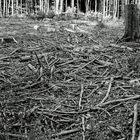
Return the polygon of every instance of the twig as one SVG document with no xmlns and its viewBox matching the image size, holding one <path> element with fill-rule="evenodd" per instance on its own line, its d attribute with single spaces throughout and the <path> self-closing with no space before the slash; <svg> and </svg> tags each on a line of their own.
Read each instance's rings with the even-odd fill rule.
<svg viewBox="0 0 140 140">
<path fill-rule="evenodd" d="M 119 48 L 124 49 L 126 49 L 130 51 L 133 51 L 133 49 L 129 47 L 125 46 L 122 45 L 122 46 L 115 44 L 110 44 L 111 47 Z"/>
<path fill-rule="evenodd" d="M 39 66 L 41 67 L 42 65 L 40 60 L 36 52 L 34 52 Z"/>
<path fill-rule="evenodd" d="M 91 61 L 78 68 L 70 73 L 71 74 L 73 74 L 79 71 L 79 69 L 83 69 L 85 67 L 89 64 L 96 60 L 94 57 Z"/>
<path fill-rule="evenodd" d="M 60 137 L 60 136 L 64 136 L 76 133 L 80 131 L 80 129 L 74 129 L 72 130 L 62 131 L 62 132 L 52 135 L 51 138 Z"/>
<path fill-rule="evenodd" d="M 119 103 L 120 102 L 124 102 L 130 100 L 135 100 L 140 98 L 140 95 L 136 95 L 134 96 L 122 99 L 112 100 L 101 104 L 101 103 L 98 104 L 94 107 L 101 107 L 111 104 Z"/>
<path fill-rule="evenodd" d="M 113 81 L 113 77 L 111 77 L 108 89 L 106 95 L 103 99 L 99 104 L 101 104 L 105 102 L 105 101 L 108 97 L 111 90 L 112 85 Z"/>
<path fill-rule="evenodd" d="M 17 51 L 21 49 L 22 48 L 16 48 L 15 50 L 10 53 L 10 55 L 12 55 Z"/>
<path fill-rule="evenodd" d="M 83 128 L 82 136 L 82 140 L 85 140 L 85 120 L 83 115 L 82 117 L 82 130 Z"/>
<path fill-rule="evenodd" d="M 26 135 L 15 134 L 9 133 L 0 133 L 0 135 L 6 136 L 10 136 L 15 137 L 27 139 L 29 137 Z"/>
<path fill-rule="evenodd" d="M 136 132 L 136 126 L 137 122 L 138 110 L 138 104 L 137 102 L 134 106 L 134 112 L 133 125 L 132 132 L 132 136 L 131 140 L 135 140 Z"/>
<path fill-rule="evenodd" d="M 81 86 L 81 90 L 79 102 L 79 109 L 81 106 L 82 98 L 84 90 L 84 87 L 82 83 Z"/>
</svg>

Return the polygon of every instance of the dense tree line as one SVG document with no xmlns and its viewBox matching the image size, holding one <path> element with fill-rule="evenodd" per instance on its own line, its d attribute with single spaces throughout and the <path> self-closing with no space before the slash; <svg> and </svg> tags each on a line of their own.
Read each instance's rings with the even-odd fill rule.
<svg viewBox="0 0 140 140">
<path fill-rule="evenodd" d="M 91 12 L 95 12 L 95 13 L 99 12 L 103 14 L 103 17 L 110 16 L 111 16 L 114 18 L 119 18 L 124 16 L 124 9 L 126 4 L 132 3 L 140 5 L 140 0 L 0 0 L 0 16 L 2 17 L 7 16 L 11 16 L 25 14 L 35 14 L 40 11 L 44 12 L 46 14 L 51 10 L 52 10 L 57 14 L 59 14 L 68 10 L 68 8 L 71 8 L 72 12 L 82 12 L 86 13 Z"/>
</svg>

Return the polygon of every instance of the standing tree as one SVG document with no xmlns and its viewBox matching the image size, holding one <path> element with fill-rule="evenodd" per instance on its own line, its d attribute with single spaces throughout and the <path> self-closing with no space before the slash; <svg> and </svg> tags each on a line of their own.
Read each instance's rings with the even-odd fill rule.
<svg viewBox="0 0 140 140">
<path fill-rule="evenodd" d="M 71 5 L 73 13 L 74 11 L 74 0 L 71 0 Z"/>
<path fill-rule="evenodd" d="M 60 13 L 64 12 L 63 11 L 63 8 L 64 0 L 61 0 L 60 3 Z"/>
<path fill-rule="evenodd" d="M 55 3 L 55 10 L 57 11 L 55 11 L 57 15 L 59 12 L 59 0 L 56 0 Z"/>
<path fill-rule="evenodd" d="M 12 0 L 11 11 L 12 9 L 12 17 L 14 14 L 14 0 Z"/>
<path fill-rule="evenodd" d="M 125 11 L 125 32 L 123 37 L 121 38 L 125 41 L 140 41 L 140 24 L 139 26 L 140 18 L 140 10 L 138 4 L 128 4 L 127 6 L 126 4 Z"/>
<path fill-rule="evenodd" d="M 2 5 L 1 7 L 2 1 L 0 0 L 0 17 L 2 17 Z"/>
<path fill-rule="evenodd" d="M 18 10 L 19 12 L 18 7 L 18 0 L 16 0 L 16 13 L 18 16 Z"/>
</svg>

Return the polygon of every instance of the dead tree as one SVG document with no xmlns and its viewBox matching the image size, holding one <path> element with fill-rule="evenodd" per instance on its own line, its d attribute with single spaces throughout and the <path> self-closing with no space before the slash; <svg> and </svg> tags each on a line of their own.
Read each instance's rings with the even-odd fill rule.
<svg viewBox="0 0 140 140">
<path fill-rule="evenodd" d="M 140 41 L 140 24 L 139 26 L 140 18 L 140 10 L 137 4 L 128 4 L 127 6 L 126 4 L 125 11 L 125 31 L 124 35 L 121 40 L 126 41 Z"/>
</svg>

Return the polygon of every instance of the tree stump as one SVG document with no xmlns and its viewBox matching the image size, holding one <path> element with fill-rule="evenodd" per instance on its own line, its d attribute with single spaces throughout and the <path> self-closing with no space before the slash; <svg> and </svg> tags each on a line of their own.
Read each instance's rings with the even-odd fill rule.
<svg viewBox="0 0 140 140">
<path fill-rule="evenodd" d="M 121 40 L 124 41 L 128 42 L 133 41 L 140 42 L 140 24 L 139 26 L 140 20 L 140 10 L 138 6 L 139 5 L 133 4 L 128 4 L 127 6 L 126 4 L 125 11 L 125 31 L 124 35 Z"/>
</svg>

